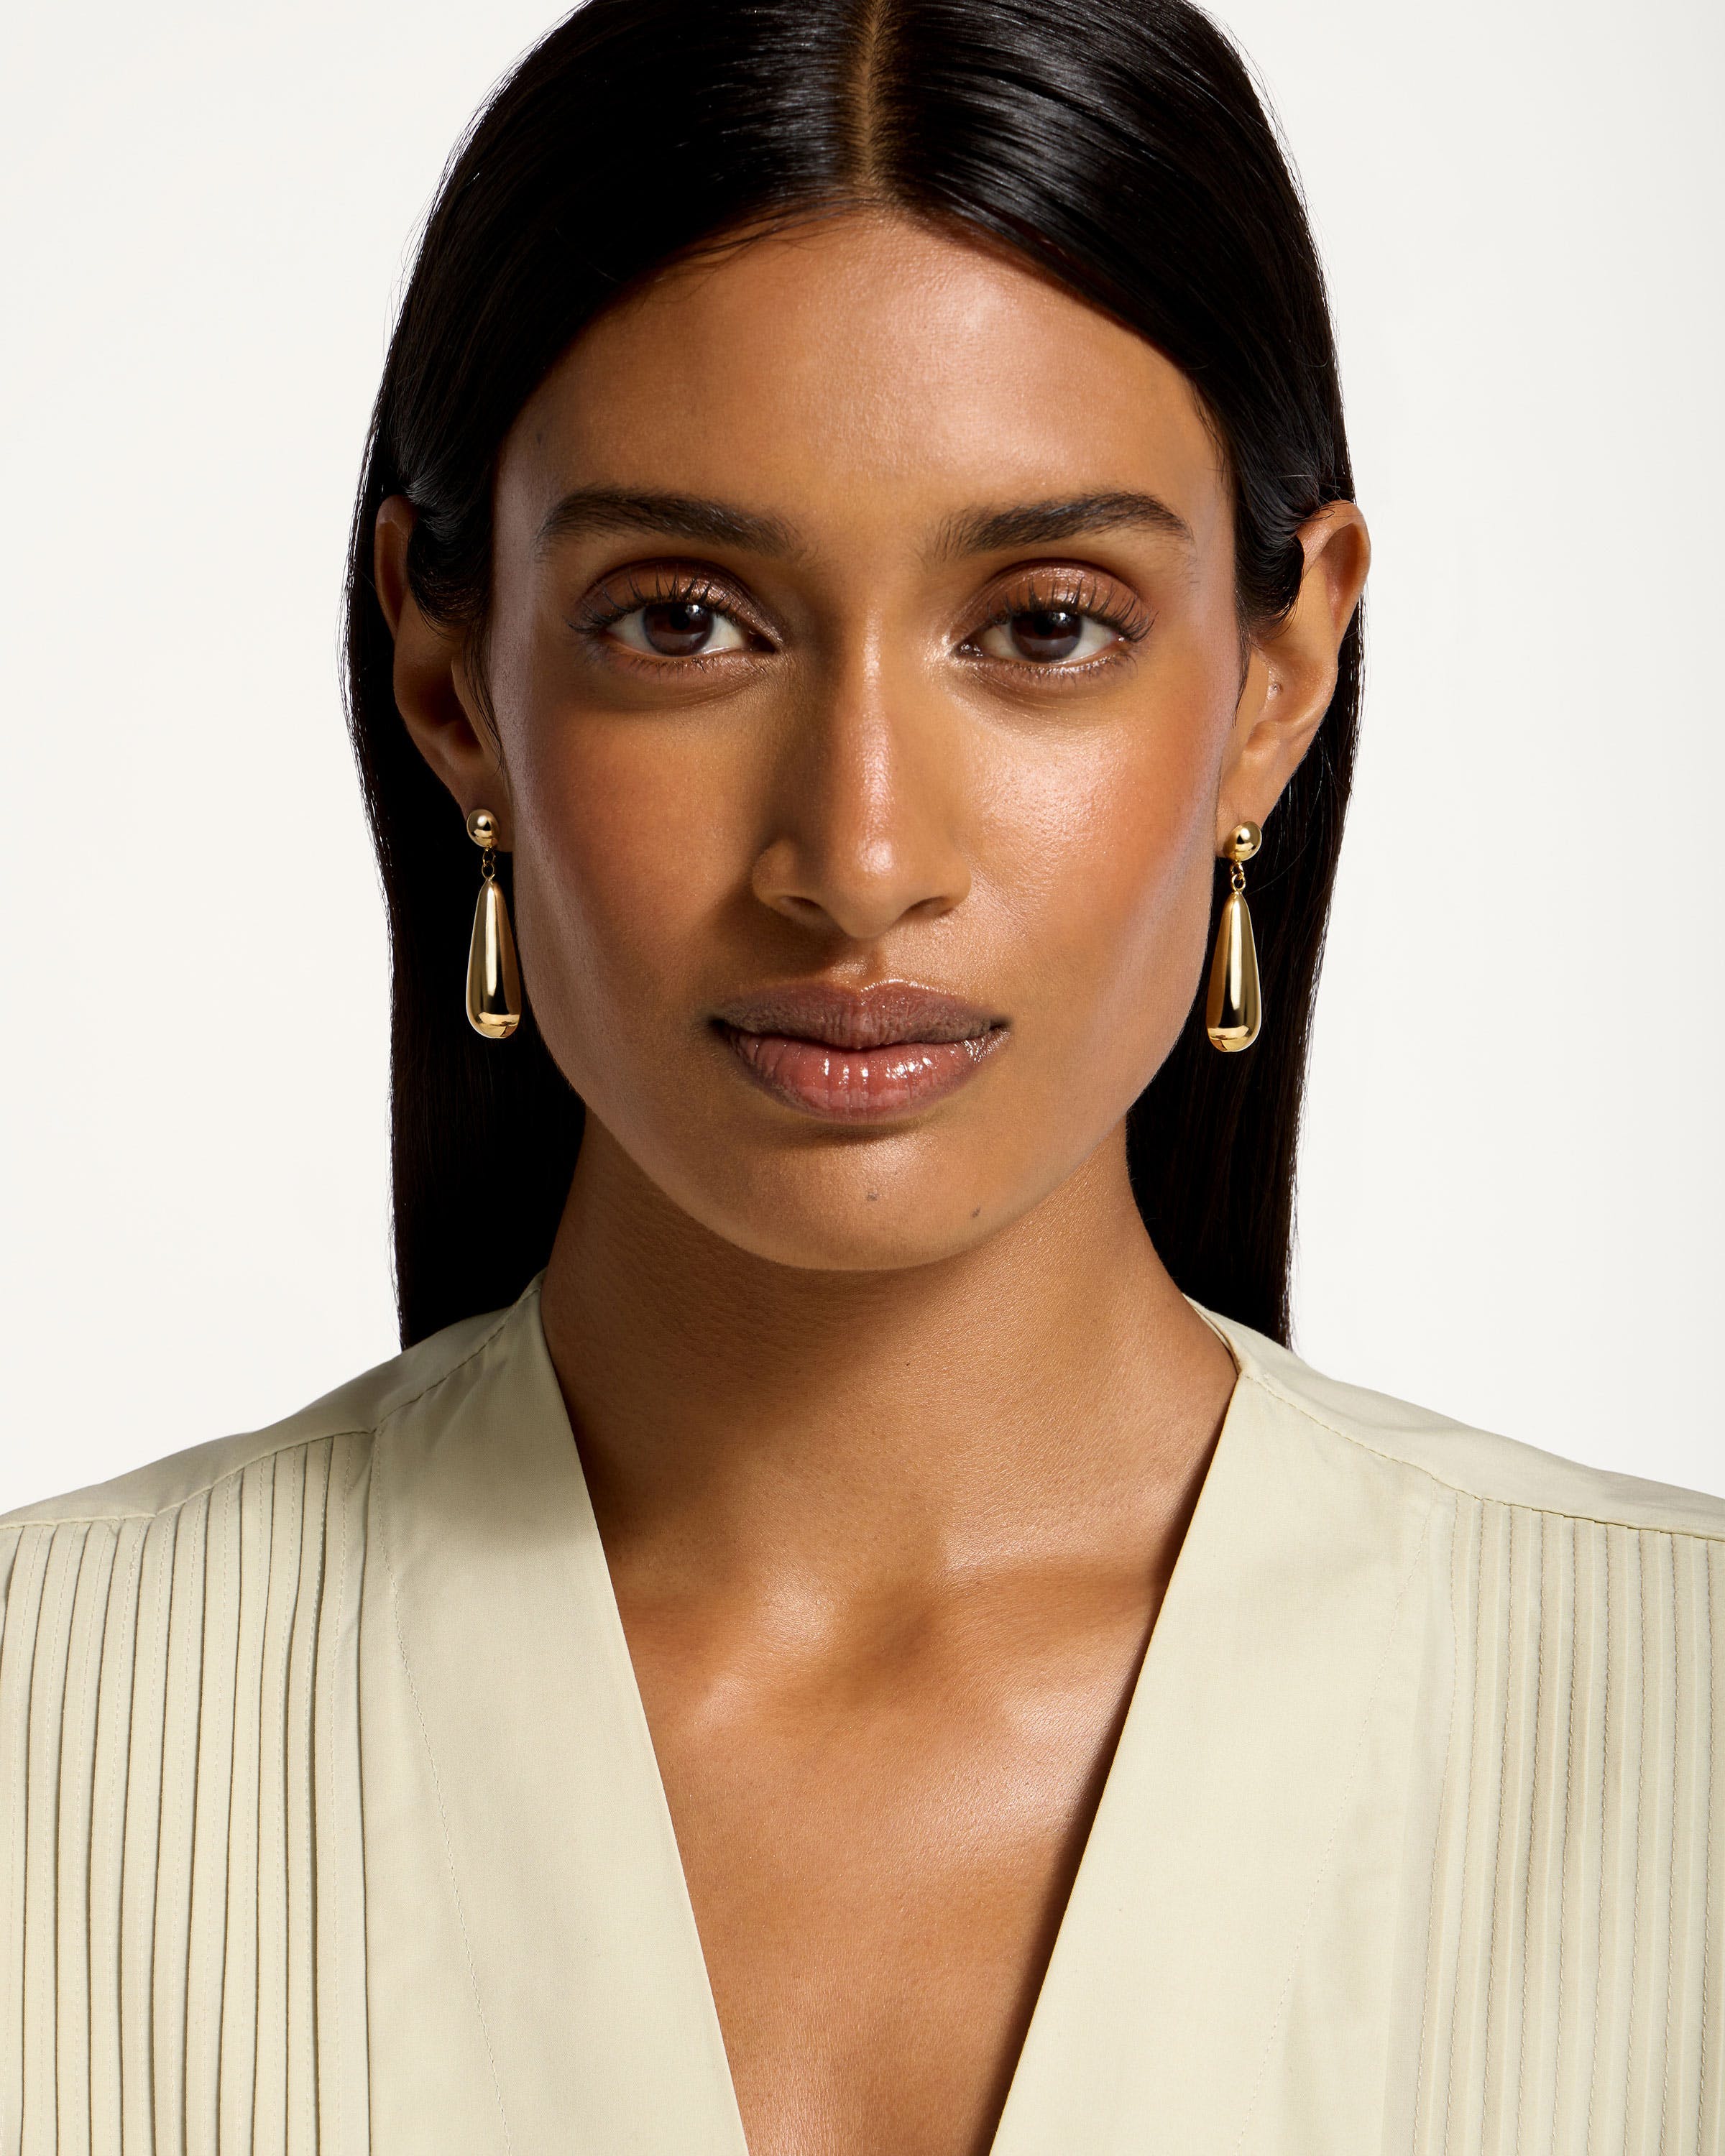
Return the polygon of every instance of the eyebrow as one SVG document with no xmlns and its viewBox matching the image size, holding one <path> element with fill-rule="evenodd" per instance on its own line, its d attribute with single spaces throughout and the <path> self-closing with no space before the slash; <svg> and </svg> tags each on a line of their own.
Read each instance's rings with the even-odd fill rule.
<svg viewBox="0 0 1725 2156">
<path fill-rule="evenodd" d="M 745 511 L 714 501 L 674 493 L 588 487 L 567 493 L 551 509 L 540 526 L 536 544 L 542 550 L 558 539 L 602 531 L 639 531 L 693 542 L 728 545 L 768 555 L 785 555 L 795 551 L 797 542 L 791 527 L 778 518 Z"/>
<path fill-rule="evenodd" d="M 562 496 L 543 519 L 536 540 L 542 551 L 559 539 L 603 531 L 637 531 L 701 543 L 729 545 L 767 556 L 784 557 L 798 551 L 800 542 L 793 527 L 779 517 L 745 510 L 716 501 L 673 492 L 596 487 L 576 490 Z M 945 521 L 936 540 L 935 559 L 949 559 L 1019 547 L 1045 545 L 1131 526 L 1148 526 L 1190 546 L 1194 536 L 1185 520 L 1158 496 L 1141 491 L 1111 490 L 967 511 Z"/>
<path fill-rule="evenodd" d="M 968 511 L 947 521 L 936 547 L 937 557 L 947 558 L 1018 547 L 1045 545 L 1129 526 L 1147 526 L 1191 546 L 1194 534 L 1185 520 L 1161 499 L 1143 491 L 1112 490 Z"/>
</svg>

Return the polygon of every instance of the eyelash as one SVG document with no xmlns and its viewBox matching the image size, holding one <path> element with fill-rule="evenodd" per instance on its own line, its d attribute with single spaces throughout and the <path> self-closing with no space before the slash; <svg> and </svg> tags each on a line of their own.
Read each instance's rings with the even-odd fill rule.
<svg viewBox="0 0 1725 2156">
<path fill-rule="evenodd" d="M 1131 599 L 1115 585 L 1104 583 L 1088 572 L 1034 572 L 1024 584 L 1011 588 L 990 615 L 967 636 L 959 649 L 991 664 L 1019 665 L 1035 674 L 1070 677 L 1086 675 L 1119 661 L 1120 654 L 1105 652 L 1076 664 L 1041 663 L 1032 660 L 1002 660 L 974 650 L 978 638 L 1024 613 L 1046 610 L 1068 610 L 1111 629 L 1128 648 L 1142 641 L 1149 631 L 1154 617 L 1142 603 Z"/>
<path fill-rule="evenodd" d="M 633 571 L 622 572 L 621 592 L 616 578 L 607 581 L 584 601 L 572 624 L 581 632 L 598 636 L 631 613 L 649 605 L 679 604 L 706 606 L 755 635 L 761 633 L 727 588 L 706 577 L 670 571 L 655 573 L 642 583 Z M 700 663 L 698 659 L 667 661 L 684 667 Z"/>
<path fill-rule="evenodd" d="M 1112 630 L 1127 648 L 1142 641 L 1153 624 L 1150 610 L 1088 573 L 1039 572 L 1015 587 L 965 637 L 957 649 L 978 664 L 1019 667 L 1029 674 L 1067 679 L 1085 675 L 1119 662 L 1122 654 L 1110 650 L 1076 663 L 1003 660 L 977 649 L 978 638 L 1021 614 L 1046 609 L 1068 609 Z M 599 587 L 583 604 L 572 624 L 588 637 L 611 641 L 605 634 L 618 622 L 645 606 L 667 604 L 706 606 L 754 637 L 764 635 L 729 588 L 702 575 L 666 570 L 640 578 L 631 570 Z M 732 653 L 655 659 L 617 648 L 609 654 L 616 663 L 693 670 L 735 656 Z"/>
</svg>

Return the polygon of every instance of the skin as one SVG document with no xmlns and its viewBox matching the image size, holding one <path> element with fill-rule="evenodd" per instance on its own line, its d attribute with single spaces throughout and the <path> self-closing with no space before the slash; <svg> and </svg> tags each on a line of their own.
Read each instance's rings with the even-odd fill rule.
<svg viewBox="0 0 1725 2156">
<path fill-rule="evenodd" d="M 655 1747 L 753 2156 L 979 2156 L 991 2143 L 1127 1702 L 1235 1383 L 1228 1351 L 1176 1291 L 1143 1231 L 1127 1184 L 1122 1116 L 1176 1039 L 1204 966 L 1212 862 L 1236 821 L 1265 824 L 1322 719 L 1368 558 L 1358 511 L 1337 503 L 1306 526 L 1301 596 L 1275 632 L 1243 633 L 1235 609 L 1230 488 L 1215 442 L 1186 379 L 1142 340 L 993 247 L 859 210 L 663 275 L 583 334 L 517 418 L 499 461 L 492 609 L 482 664 L 421 614 L 406 588 L 407 502 L 379 515 L 376 560 L 404 721 L 462 809 L 491 808 L 515 855 L 516 918 L 529 1001 L 589 1118 L 542 1302 Z M 773 982 L 892 978 L 947 989 L 1007 1019 L 1006 1040 L 956 1094 L 887 1124 L 848 1129 L 798 1112 L 752 1086 L 709 1021 L 716 1004 Z M 572 490 L 701 497 L 778 527 L 705 536 L 548 516 Z M 954 542 L 978 511 L 1127 492 L 1155 498 L 1178 522 L 1100 517 L 1055 538 L 994 531 L 980 552 Z M 737 626 L 735 643 L 691 660 L 638 648 L 648 617 L 619 608 L 694 588 Z M 1060 602 L 1099 609 L 1072 661 L 1025 660 L 999 615 Z"/>
</svg>

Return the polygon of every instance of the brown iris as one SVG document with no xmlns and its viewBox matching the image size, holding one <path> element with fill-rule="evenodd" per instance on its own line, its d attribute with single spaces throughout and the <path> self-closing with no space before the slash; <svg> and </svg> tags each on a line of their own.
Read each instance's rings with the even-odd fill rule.
<svg viewBox="0 0 1725 2156">
<path fill-rule="evenodd" d="M 1072 608 L 1049 606 L 1014 613 L 1007 624 L 1016 651 L 1026 660 L 1047 662 L 1061 660 L 1070 656 L 1079 643 L 1086 616 Z"/>
<path fill-rule="evenodd" d="M 712 608 L 694 601 L 665 601 L 650 603 L 641 609 L 641 634 L 649 649 L 663 655 L 680 657 L 696 655 L 711 638 L 716 622 Z"/>
</svg>

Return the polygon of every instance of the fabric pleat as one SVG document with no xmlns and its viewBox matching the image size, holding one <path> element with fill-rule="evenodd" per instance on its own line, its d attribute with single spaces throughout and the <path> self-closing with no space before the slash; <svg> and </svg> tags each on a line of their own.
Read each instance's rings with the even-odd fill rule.
<svg viewBox="0 0 1725 2156">
<path fill-rule="evenodd" d="M 358 1584 L 349 1567 L 366 1447 L 340 1435 L 267 1452 L 159 1514 L 32 1522 L 0 1532 L 0 2156 L 144 2156 L 152 2151 L 296 2156 L 363 2151 L 363 2020 L 355 1673 Z"/>
<path fill-rule="evenodd" d="M 1711 1771 L 1716 1729 L 1725 1735 L 1725 1543 L 1464 1497 L 1457 1502 L 1451 1602 L 1456 1649 L 1450 1737 L 1435 1849 L 1414 2146 L 1419 2156 L 1720 2156 L 1725 2065 L 1725 1779 Z"/>
<path fill-rule="evenodd" d="M 744 2134 L 664 1787 L 532 1284 L 512 1312 L 465 1321 L 269 1430 L 218 1440 L 0 1522 L 0 2156 L 464 2156 L 467 2150 L 737 2152 Z M 1320 1378 L 1275 1343 L 1232 1327 L 1242 1378 L 1144 1668 L 1014 2081 L 1000 2149 L 1105 2156 L 1725 2156 L 1725 1505 L 1590 1471 Z"/>
</svg>

